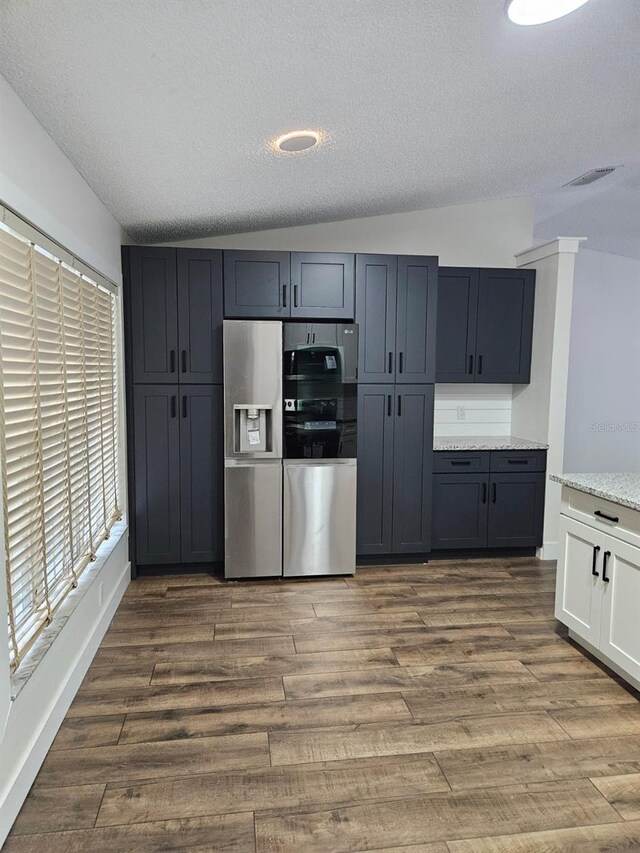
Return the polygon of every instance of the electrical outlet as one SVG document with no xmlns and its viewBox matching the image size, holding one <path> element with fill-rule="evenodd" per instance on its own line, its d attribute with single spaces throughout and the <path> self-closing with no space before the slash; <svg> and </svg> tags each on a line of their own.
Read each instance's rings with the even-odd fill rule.
<svg viewBox="0 0 640 853">
<path fill-rule="evenodd" d="M 458 406 L 457 409 L 457 420 L 465 420 L 466 416 L 466 410 L 464 406 Z"/>
<path fill-rule="evenodd" d="M 98 590 L 98 603 L 100 608 L 101 608 L 103 604 L 104 590 L 104 582 L 100 582 Z"/>
</svg>

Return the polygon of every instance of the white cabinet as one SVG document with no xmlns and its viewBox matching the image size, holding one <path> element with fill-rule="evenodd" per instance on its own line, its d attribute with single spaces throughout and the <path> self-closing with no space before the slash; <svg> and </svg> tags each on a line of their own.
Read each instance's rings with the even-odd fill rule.
<svg viewBox="0 0 640 853">
<path fill-rule="evenodd" d="M 640 681 L 640 548 L 614 536 L 602 529 L 580 521 L 563 513 L 560 517 L 560 548 L 556 584 L 555 614 L 557 619 L 567 626 L 578 641 L 582 640 L 591 650 L 637 686 Z M 563 510 L 568 501 L 563 500 Z"/>
</svg>

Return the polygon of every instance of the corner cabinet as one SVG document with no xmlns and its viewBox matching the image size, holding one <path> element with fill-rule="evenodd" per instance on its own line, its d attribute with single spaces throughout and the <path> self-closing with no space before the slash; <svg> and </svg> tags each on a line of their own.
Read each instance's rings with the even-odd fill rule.
<svg viewBox="0 0 640 853">
<path fill-rule="evenodd" d="M 572 637 L 640 689 L 640 636 L 638 615 L 640 598 L 640 513 L 565 487 L 563 491 L 559 533 L 559 554 L 556 584 L 555 614 L 557 619 L 569 628 Z"/>
<path fill-rule="evenodd" d="M 528 383 L 530 379 L 535 285 L 535 270 L 476 269 L 440 267 L 438 278 L 437 342 L 436 347 L 436 382 L 449 383 Z"/>
</svg>

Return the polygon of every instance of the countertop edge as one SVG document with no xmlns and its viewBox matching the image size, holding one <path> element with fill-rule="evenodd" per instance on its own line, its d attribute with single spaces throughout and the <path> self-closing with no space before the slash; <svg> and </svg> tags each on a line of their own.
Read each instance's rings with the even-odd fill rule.
<svg viewBox="0 0 640 853">
<path fill-rule="evenodd" d="M 605 488 L 589 484 L 583 483 L 567 475 L 550 474 L 549 479 L 564 486 L 602 499 L 618 505 L 626 507 L 632 510 L 640 512 L 640 502 Z"/>
</svg>

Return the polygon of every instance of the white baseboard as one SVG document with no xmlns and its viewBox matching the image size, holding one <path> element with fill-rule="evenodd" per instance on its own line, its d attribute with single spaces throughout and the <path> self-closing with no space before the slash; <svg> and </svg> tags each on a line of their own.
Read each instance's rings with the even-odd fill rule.
<svg viewBox="0 0 640 853">
<path fill-rule="evenodd" d="M 546 561 L 557 560 L 559 555 L 559 542 L 544 542 L 541 548 L 537 549 L 536 554 L 538 559 Z"/>
<path fill-rule="evenodd" d="M 568 634 L 571 639 L 584 648 L 628 683 L 635 689 L 640 691 L 640 682 L 632 676 L 616 663 L 614 662 L 593 645 L 583 639 L 569 628 Z"/>
<path fill-rule="evenodd" d="M 130 581 L 130 563 L 128 559 L 128 536 L 125 530 L 91 581 L 90 585 L 38 665 L 13 701 L 0 747 L 0 765 L 3 769 L 0 784 L 0 847 L 8 834 L 96 652 Z M 102 588 L 107 595 L 101 606 L 99 602 Z"/>
</svg>

